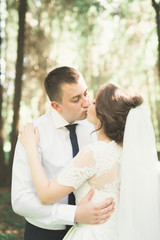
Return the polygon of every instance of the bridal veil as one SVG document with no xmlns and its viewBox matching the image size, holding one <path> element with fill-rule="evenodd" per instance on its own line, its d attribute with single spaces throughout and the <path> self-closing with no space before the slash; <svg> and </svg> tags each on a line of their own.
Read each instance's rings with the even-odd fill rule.
<svg viewBox="0 0 160 240">
<path fill-rule="evenodd" d="M 121 182 L 120 195 L 119 218 L 119 227 L 118 225 L 119 235 L 118 240 L 160 240 L 160 192 L 157 165 L 158 163 L 154 133 L 151 121 L 148 113 L 144 105 L 141 105 L 130 110 L 126 122 L 123 145 L 123 153 L 121 169 Z"/>
</svg>

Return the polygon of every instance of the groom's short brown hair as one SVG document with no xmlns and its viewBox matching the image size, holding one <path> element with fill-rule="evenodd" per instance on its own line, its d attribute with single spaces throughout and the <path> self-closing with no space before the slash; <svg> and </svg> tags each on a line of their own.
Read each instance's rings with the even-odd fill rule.
<svg viewBox="0 0 160 240">
<path fill-rule="evenodd" d="M 76 83 L 80 76 L 80 73 L 75 69 L 71 67 L 63 66 L 64 67 L 59 67 L 55 69 L 50 72 L 49 73 L 45 79 L 45 81 L 44 83 L 46 92 L 51 102 L 52 101 L 56 101 L 60 103 L 62 99 L 61 85 L 65 83 L 69 84 L 72 83 Z"/>
</svg>

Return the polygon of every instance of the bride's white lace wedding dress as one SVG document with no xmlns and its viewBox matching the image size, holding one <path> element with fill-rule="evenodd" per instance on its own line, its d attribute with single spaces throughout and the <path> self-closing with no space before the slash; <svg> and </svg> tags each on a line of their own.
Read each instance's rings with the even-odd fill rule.
<svg viewBox="0 0 160 240">
<path fill-rule="evenodd" d="M 91 187 L 94 187 L 95 191 L 92 201 L 97 202 L 103 201 L 109 197 L 113 197 L 115 204 L 115 209 L 111 216 L 107 222 L 103 224 L 93 225 L 77 223 L 71 228 L 63 240 L 117 240 L 117 232 L 118 210 L 119 195 L 120 177 L 120 165 L 122 157 L 122 147 L 114 141 L 108 143 L 104 141 L 97 141 L 93 143 L 82 149 L 79 153 L 66 168 L 64 168 L 58 176 L 58 182 L 63 185 L 68 186 L 73 186 L 75 189 L 74 193 L 76 198 L 76 204 L 79 204 L 83 197 L 87 194 Z"/>
</svg>

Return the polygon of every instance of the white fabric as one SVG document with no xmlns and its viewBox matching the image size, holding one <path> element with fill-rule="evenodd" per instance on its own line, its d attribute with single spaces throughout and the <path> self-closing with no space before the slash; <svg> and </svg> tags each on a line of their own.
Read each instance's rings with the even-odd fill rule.
<svg viewBox="0 0 160 240">
<path fill-rule="evenodd" d="M 31 223 L 36 226 L 48 229 L 65 229 L 64 224 L 73 224 L 76 208 L 76 206 L 72 206 L 66 205 L 68 201 L 67 197 L 59 201 L 59 203 L 53 205 L 45 206 L 41 204 L 38 198 L 34 187 L 32 183 L 32 178 L 30 173 L 30 169 L 28 163 L 24 149 L 20 142 L 18 141 L 16 146 L 14 160 L 13 164 L 12 185 L 12 206 L 14 211 L 19 214 L 23 216 Z M 40 134 L 39 152 L 41 157 L 44 168 L 50 180 L 56 177 L 59 171 L 69 163 L 72 158 L 72 147 L 70 141 L 69 134 L 68 130 L 64 126 L 68 123 L 53 109 L 36 120 L 35 120 L 34 124 L 38 127 Z M 84 146 L 91 142 L 91 138 L 94 135 L 89 135 L 94 128 L 85 120 L 83 121 L 79 121 L 76 130 L 78 138 L 79 147 L 80 149 Z"/>
<path fill-rule="evenodd" d="M 160 189 L 158 189 L 158 176 L 157 165 L 158 161 L 157 157 L 156 150 L 155 138 L 153 128 L 149 116 L 145 107 L 142 105 L 130 110 L 128 115 L 125 130 L 123 146 L 123 154 L 121 170 L 121 182 L 119 216 L 119 235 L 118 240 L 160 240 L 160 206 L 159 197 Z"/>
<path fill-rule="evenodd" d="M 115 209 L 110 218 L 105 224 L 94 225 L 84 224 L 79 223 L 72 227 L 64 239 L 69 240 L 86 240 L 117 240 L 117 232 L 118 210 L 119 197 L 120 171 L 120 166 L 122 154 L 122 147 L 117 144 L 113 141 L 109 143 L 102 141 L 97 141 L 83 148 L 71 162 L 71 163 L 62 170 L 58 175 L 58 180 L 59 184 L 66 186 L 73 186 L 75 189 L 74 193 L 76 197 L 76 203 L 78 204 L 87 193 L 92 186 L 95 192 L 92 198 L 92 202 L 100 202 L 105 200 L 109 197 L 113 197 L 115 204 Z"/>
</svg>

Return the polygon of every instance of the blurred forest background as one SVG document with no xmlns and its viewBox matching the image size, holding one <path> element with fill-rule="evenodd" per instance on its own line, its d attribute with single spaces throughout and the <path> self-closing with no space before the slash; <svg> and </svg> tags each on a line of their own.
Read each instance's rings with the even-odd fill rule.
<svg viewBox="0 0 160 240">
<path fill-rule="evenodd" d="M 1 48 L 0 99 L 0 187 L 10 186 L 13 156 L 18 133 L 20 128 L 28 121 L 39 116 L 45 112 L 50 108 L 50 104 L 45 94 L 43 84 L 46 74 L 55 67 L 66 65 L 76 68 L 82 73 L 89 87 L 91 95 L 95 94 L 100 85 L 106 82 L 113 82 L 118 84 L 127 89 L 133 89 L 141 93 L 150 110 L 152 120 L 156 135 L 157 150 L 160 151 L 160 0 L 49 0 L 1 0 Z"/>
<path fill-rule="evenodd" d="M 77 68 L 83 75 L 88 85 L 91 95 L 94 96 L 99 86 L 106 82 L 112 82 L 118 84 L 127 89 L 133 89 L 141 93 L 149 109 L 156 136 L 157 150 L 160 154 L 160 0 L 42 0 L 1 0 L 0 13 L 1 17 L 0 21 L 1 31 L 0 40 L 1 54 L 0 61 L 1 65 L 0 78 L 0 240 L 23 240 L 25 219 L 13 213 L 10 202 L 10 188 L 12 167 L 14 151 L 19 130 L 25 123 L 39 116 L 45 112 L 50 108 L 50 103 L 46 96 L 43 85 L 44 79 L 48 72 L 56 67 L 65 65 Z"/>
</svg>

